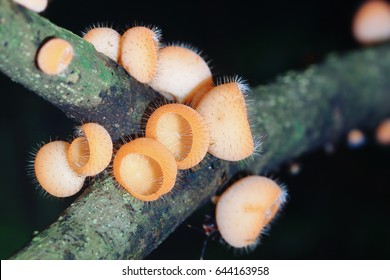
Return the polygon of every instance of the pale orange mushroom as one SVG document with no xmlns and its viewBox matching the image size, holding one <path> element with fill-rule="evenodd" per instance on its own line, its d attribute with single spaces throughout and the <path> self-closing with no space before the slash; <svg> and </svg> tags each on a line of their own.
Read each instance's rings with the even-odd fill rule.
<svg viewBox="0 0 390 280">
<path fill-rule="evenodd" d="M 66 70 L 66 69 L 71 62 L 73 57 L 73 48 L 71 44 L 65 40 L 60 38 L 52 38 L 45 43 L 38 51 L 37 58 L 37 65 L 41 71 L 48 75 L 57 75 Z"/>
<path fill-rule="evenodd" d="M 80 176 L 71 168 L 67 158 L 67 155 L 70 144 L 63 141 L 53 141 L 41 147 L 36 155 L 34 162 L 34 169 L 36 177 L 40 185 L 50 194 L 57 197 L 66 197 L 74 195 L 81 190 L 86 176 Z"/>
<path fill-rule="evenodd" d="M 128 191 L 131 195 L 140 200 L 147 201 L 157 200 L 161 196 L 171 191 L 175 184 L 177 173 L 177 165 L 174 157 L 167 148 L 156 140 L 147 138 L 138 138 L 123 145 L 118 151 L 114 159 L 113 168 L 114 176 L 118 183 Z"/>
<path fill-rule="evenodd" d="M 237 248 L 253 247 L 257 244 L 263 228 L 271 221 L 285 200 L 286 196 L 286 192 L 272 180 L 261 176 L 248 176 L 238 181 L 228 188 L 220 197 L 217 203 L 216 210 L 216 220 L 219 231 L 223 239 L 231 246 Z"/>
<path fill-rule="evenodd" d="M 121 37 L 120 56 L 121 63 L 127 72 L 137 80 L 142 83 L 148 83 L 155 77 L 157 69 L 158 53 L 159 47 L 160 31 L 157 29 L 152 29 L 141 26 L 128 29 Z"/>
<path fill-rule="evenodd" d="M 104 127 L 96 123 L 85 123 L 80 128 L 82 136 L 75 138 L 72 142 L 69 149 L 68 156 L 69 162 L 72 168 L 79 174 L 85 176 L 93 176 L 103 171 L 109 164 L 112 158 L 113 150 L 113 144 L 110 135 Z"/>
<path fill-rule="evenodd" d="M 376 138 L 378 142 L 379 143 L 383 145 L 390 145 L 390 119 L 386 119 L 380 123 L 376 130 Z"/>
<path fill-rule="evenodd" d="M 99 27 L 95 28 L 92 28 L 82 37 L 87 41 L 94 45 L 95 49 L 99 52 L 107 56 L 118 63 L 119 57 L 119 52 L 120 54 L 119 48 L 121 36 L 117 31 L 111 28 L 105 27 Z"/>
<path fill-rule="evenodd" d="M 237 161 L 242 160 L 250 156 L 254 153 L 254 142 L 248 118 L 244 95 L 245 87 L 236 81 L 219 85 L 211 89 L 200 101 L 196 109 L 207 123 L 210 139 L 209 153 L 221 159 L 232 161 Z"/>
<path fill-rule="evenodd" d="M 390 4 L 385 1 L 377 0 L 370 1 L 366 1 L 359 9 L 355 15 L 353 22 L 353 34 L 356 40 L 364 44 L 369 44 L 381 42 L 390 39 Z"/>
<path fill-rule="evenodd" d="M 209 90 L 213 86 L 212 75 L 209 67 L 202 57 L 195 51 L 189 48 L 182 46 L 176 46 L 167 46 L 159 50 L 158 65 L 158 69 L 157 73 L 153 79 L 149 84 L 152 88 L 170 100 L 175 100 L 178 102 L 191 104 L 195 106 L 194 102 L 198 100 L 198 95 L 202 95 Z"/>
<path fill-rule="evenodd" d="M 205 156 L 207 152 L 209 144 L 209 137 L 206 125 L 201 115 L 192 108 L 182 104 L 167 104 L 156 109 L 150 117 L 147 123 L 145 133 L 146 133 L 146 137 L 155 139 L 166 146 L 168 149 L 174 156 L 177 162 L 178 169 L 188 169 L 197 165 Z"/>
</svg>

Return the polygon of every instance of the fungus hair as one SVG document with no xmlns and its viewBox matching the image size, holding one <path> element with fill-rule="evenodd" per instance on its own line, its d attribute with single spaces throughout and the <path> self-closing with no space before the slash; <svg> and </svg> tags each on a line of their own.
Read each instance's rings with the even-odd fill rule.
<svg viewBox="0 0 390 280">
<path fill-rule="evenodd" d="M 386 1 L 376 0 L 371 1 L 366 1 L 359 9 L 355 15 L 353 22 L 353 32 L 355 39 L 361 43 L 366 44 L 376 43 L 390 39 L 390 5 Z"/>
<path fill-rule="evenodd" d="M 29 9 L 38 13 L 42 12 L 46 9 L 48 2 L 48 0 L 14 0 L 12 1 L 28 9 Z"/>
<path fill-rule="evenodd" d="M 66 70 L 66 69 L 71 62 L 73 57 L 73 48 L 71 44 L 65 40 L 60 38 L 52 38 L 43 44 L 43 46 L 38 50 L 37 59 L 37 64 L 40 70 L 49 75 L 57 75 Z"/>
<path fill-rule="evenodd" d="M 123 145 L 118 151 L 115 157 L 113 165 L 113 170 L 114 176 L 118 183 L 128 191 L 132 195 L 136 198 L 145 201 L 150 201 L 158 199 L 161 196 L 171 191 L 175 184 L 177 173 L 177 165 L 175 159 L 171 153 L 164 145 L 153 139 L 145 138 L 138 138 Z"/>
<path fill-rule="evenodd" d="M 151 28 L 140 26 L 129 28 L 121 37 L 120 57 L 121 63 L 128 73 L 141 83 L 148 83 L 152 80 L 156 73 L 157 69 L 158 53 L 159 47 L 160 31 L 155 28 L 149 29 Z"/>
<path fill-rule="evenodd" d="M 102 53 L 118 63 L 119 57 L 119 48 L 121 36 L 117 31 L 111 28 L 107 27 L 97 27 L 90 30 L 82 37 L 87 41 L 94 45 L 95 49 L 99 52 Z"/>
<path fill-rule="evenodd" d="M 231 246 L 237 248 L 242 248 L 254 246 L 257 244 L 261 233 L 263 229 L 272 219 L 282 204 L 285 200 L 286 193 L 274 181 L 262 176 L 248 176 L 238 181 L 228 188 L 220 197 L 217 203 L 216 210 L 216 220 L 218 228 L 223 239 Z"/>
<path fill-rule="evenodd" d="M 209 152 L 216 157 L 226 160 L 233 161 L 237 161 L 242 160 L 250 156 L 254 153 L 254 141 L 248 119 L 247 110 L 244 97 L 244 92 L 241 90 L 246 89 L 237 82 L 229 82 L 212 88 L 200 101 L 196 109 L 206 121 L 210 137 L 210 141 Z"/>
<path fill-rule="evenodd" d="M 79 174 L 85 176 L 93 176 L 103 171 L 109 164 L 111 160 L 113 152 L 113 144 L 110 135 L 104 127 L 96 123 L 87 123 L 80 126 L 81 136 L 73 140 L 69 148 L 68 157 L 71 167 Z"/>
<path fill-rule="evenodd" d="M 57 197 L 66 197 L 71 196 L 79 192 L 83 185 L 86 176 L 81 176 L 74 172 L 70 166 L 67 157 L 68 150 L 70 145 L 64 141 L 53 141 L 41 147 L 36 155 L 34 162 L 34 169 L 37 180 L 42 187 L 44 189 L 50 194 Z"/>
<path fill-rule="evenodd" d="M 194 98 L 199 94 L 201 95 L 209 90 L 213 86 L 212 75 L 209 66 L 198 53 L 186 47 L 174 45 L 170 45 L 160 49 L 158 60 L 158 68 L 157 73 L 153 79 L 149 84 L 152 88 L 170 100 L 175 100 L 181 103 L 191 103 Z"/>
<path fill-rule="evenodd" d="M 155 139 L 166 146 L 168 149 L 174 156 L 177 162 L 178 169 L 188 169 L 193 167 L 199 163 L 205 156 L 207 152 L 209 144 L 209 137 L 206 125 L 201 115 L 190 107 L 182 104 L 167 104 L 156 109 L 149 119 L 146 126 L 146 137 Z"/>
</svg>

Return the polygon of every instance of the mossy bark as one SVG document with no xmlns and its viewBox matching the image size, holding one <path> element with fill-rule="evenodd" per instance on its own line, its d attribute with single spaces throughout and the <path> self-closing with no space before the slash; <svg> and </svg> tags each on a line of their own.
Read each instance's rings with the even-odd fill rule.
<svg viewBox="0 0 390 280">
<path fill-rule="evenodd" d="M 336 139 L 353 127 L 374 125 L 380 120 L 390 114 L 390 47 L 383 46 L 354 52 L 341 56 L 331 56 L 323 63 L 300 73 L 291 72 L 277 79 L 275 83 L 253 89 L 250 107 L 255 136 L 263 139 L 261 155 L 254 158 L 250 165 L 232 164 L 208 156 L 200 166 L 187 172 L 182 172 L 173 192 L 156 202 L 144 203 L 133 198 L 114 182 L 107 171 L 90 182 L 88 188 L 49 228 L 35 236 L 28 245 L 12 258 L 21 259 L 140 259 L 157 247 L 166 237 L 196 209 L 208 200 L 216 191 L 236 174 L 240 166 L 248 167 L 254 174 L 273 168 L 284 161 Z M 0 0 L 0 69 L 13 80 L 23 85 L 64 111 L 67 116 L 78 121 L 96 121 L 107 127 L 113 138 L 117 140 L 127 135 L 142 133 L 142 121 L 151 104 L 162 102 L 158 94 L 146 86 L 135 81 L 119 66 L 104 56 L 97 53 L 91 45 L 85 42 L 78 36 L 56 26 L 41 17 L 5 0 Z M 53 77 L 42 74 L 35 65 L 35 55 L 42 41 L 51 36 L 61 37 L 72 43 L 76 54 L 68 70 L 59 76 Z"/>
</svg>

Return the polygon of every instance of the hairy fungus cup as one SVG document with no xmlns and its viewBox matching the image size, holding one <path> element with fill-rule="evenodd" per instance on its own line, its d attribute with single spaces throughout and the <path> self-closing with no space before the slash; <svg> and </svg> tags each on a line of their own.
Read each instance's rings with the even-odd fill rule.
<svg viewBox="0 0 390 280">
<path fill-rule="evenodd" d="M 132 195 L 136 198 L 145 201 L 157 200 L 161 196 L 171 191 L 175 184 L 177 173 L 177 165 L 175 159 L 169 150 L 166 149 L 164 145 L 153 139 L 145 138 L 138 138 L 123 145 L 118 151 L 114 159 L 113 168 L 114 176 L 118 183 L 128 191 Z"/>
<path fill-rule="evenodd" d="M 390 39 L 390 4 L 385 1 L 377 0 L 371 1 L 366 1 L 359 9 L 355 15 L 353 22 L 353 33 L 356 40 L 363 44 L 369 44 L 381 42 Z"/>
<path fill-rule="evenodd" d="M 96 123 L 87 123 L 80 126 L 81 136 L 74 139 L 71 144 L 69 149 L 68 156 L 69 162 L 72 168 L 79 174 L 85 176 L 93 176 L 103 171 L 109 164 L 111 160 L 113 152 L 113 144 L 110 135 L 104 127 Z"/>
<path fill-rule="evenodd" d="M 207 152 L 209 144 L 209 137 L 206 125 L 201 115 L 192 108 L 182 104 L 167 104 L 156 109 L 148 120 L 146 127 L 146 137 L 156 139 L 166 147 L 174 156 L 177 162 L 178 169 L 188 169 L 193 167 L 199 163 L 205 156 Z"/>
<path fill-rule="evenodd" d="M 238 181 L 228 188 L 220 197 L 217 203 L 216 210 L 216 220 L 218 228 L 223 239 L 231 246 L 237 248 L 251 248 L 257 245 L 262 229 L 270 222 L 284 201 L 286 194 L 275 182 L 267 178 L 260 176 L 248 176 Z"/>
<path fill-rule="evenodd" d="M 170 100 L 176 100 L 177 102 L 190 104 L 193 98 L 199 94 L 201 95 L 212 87 L 212 75 L 209 67 L 200 55 L 191 49 L 181 46 L 167 46 L 159 50 L 158 69 L 157 73 L 153 79 L 149 84 L 152 88 Z"/>
<path fill-rule="evenodd" d="M 74 172 L 74 171 L 70 166 L 67 157 L 69 147 L 69 143 L 62 141 L 54 141 L 42 146 L 36 155 L 34 162 L 34 169 L 37 180 L 44 190 L 45 190 L 50 194 L 57 197 L 66 197 L 71 196 L 79 192 L 83 185 L 86 176 L 81 176 Z"/>
<path fill-rule="evenodd" d="M 73 57 L 73 48 L 71 44 L 65 40 L 60 38 L 52 38 L 45 43 L 38 51 L 37 58 L 37 65 L 41 71 L 48 75 L 57 75 L 66 70 L 66 69 L 71 62 Z"/>
<path fill-rule="evenodd" d="M 128 73 L 141 83 L 149 83 L 155 76 L 157 69 L 158 52 L 159 48 L 160 31 L 156 28 L 152 29 L 141 26 L 128 29 L 122 36 L 121 41 L 120 59 L 122 65 Z"/>
<path fill-rule="evenodd" d="M 38 13 L 42 12 L 46 9 L 48 2 L 48 0 L 14 0 L 12 1 L 28 9 L 29 9 Z"/>
<path fill-rule="evenodd" d="M 107 56 L 118 63 L 119 57 L 119 48 L 121 36 L 117 31 L 111 28 L 105 27 L 98 27 L 96 28 L 92 28 L 82 37 L 87 41 L 94 45 L 95 49 L 99 52 Z"/>
<path fill-rule="evenodd" d="M 248 119 L 247 110 L 243 94 L 247 88 L 239 82 L 235 81 L 219 85 L 211 89 L 200 101 L 196 109 L 206 122 L 210 137 L 209 153 L 221 159 L 232 161 L 237 161 L 242 160 L 252 155 L 254 151 L 254 143 Z"/>
</svg>

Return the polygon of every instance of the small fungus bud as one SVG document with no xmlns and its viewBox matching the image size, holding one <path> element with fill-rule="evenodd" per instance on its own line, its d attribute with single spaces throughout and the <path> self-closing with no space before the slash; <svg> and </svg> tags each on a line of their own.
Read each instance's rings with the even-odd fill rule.
<svg viewBox="0 0 390 280">
<path fill-rule="evenodd" d="M 351 148 L 357 148 L 362 146 L 365 142 L 365 137 L 362 131 L 358 129 L 352 129 L 348 134 L 347 138 L 348 146 Z"/>
<path fill-rule="evenodd" d="M 355 16 L 353 22 L 353 33 L 357 41 L 364 44 L 369 44 L 381 42 L 390 39 L 390 6 L 387 2 L 379 0 L 375 0 L 371 1 L 367 1 L 360 7 Z"/>
<path fill-rule="evenodd" d="M 58 75 L 66 69 L 70 63 L 73 57 L 73 49 L 72 45 L 68 42 L 62 39 L 58 38 L 53 38 L 46 42 L 39 50 L 37 56 L 37 62 L 38 66 L 45 74 L 52 75 Z"/>
</svg>

